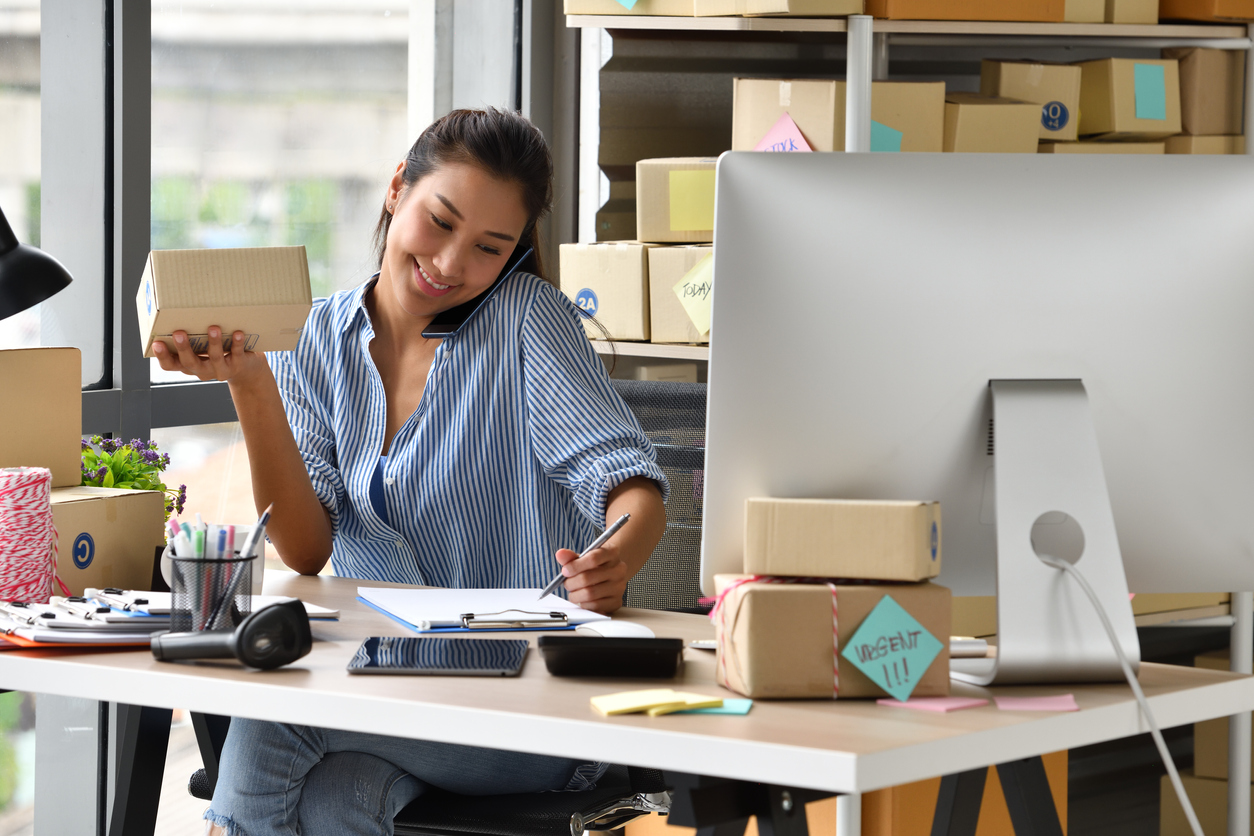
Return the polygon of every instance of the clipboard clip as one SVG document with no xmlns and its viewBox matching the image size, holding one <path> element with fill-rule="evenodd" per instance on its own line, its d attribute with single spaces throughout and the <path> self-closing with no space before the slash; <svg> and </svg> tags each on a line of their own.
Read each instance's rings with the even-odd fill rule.
<svg viewBox="0 0 1254 836">
<path fill-rule="evenodd" d="M 465 613 L 461 615 L 461 626 L 466 629 L 540 629 L 548 627 L 561 628 L 569 626 L 568 614 L 558 611 L 538 612 L 510 609 L 497 612 L 477 614 L 473 613 Z"/>
</svg>

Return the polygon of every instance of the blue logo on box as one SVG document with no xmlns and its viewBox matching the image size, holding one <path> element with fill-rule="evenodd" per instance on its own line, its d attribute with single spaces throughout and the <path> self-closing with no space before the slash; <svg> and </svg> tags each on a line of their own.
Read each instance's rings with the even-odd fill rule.
<svg viewBox="0 0 1254 836">
<path fill-rule="evenodd" d="M 153 305 L 151 280 L 145 282 L 145 292 L 146 310 L 148 315 L 153 314 Z"/>
<path fill-rule="evenodd" d="M 72 556 L 74 564 L 79 570 L 88 568 L 93 560 L 95 550 L 93 538 L 86 531 L 77 536 L 73 544 L 72 551 Z"/>
<path fill-rule="evenodd" d="M 1069 109 L 1062 103 L 1055 100 L 1042 106 L 1042 125 L 1049 131 L 1061 131 L 1069 122 Z"/>
<path fill-rule="evenodd" d="M 938 526 L 934 520 L 931 527 L 931 559 L 935 562 L 938 556 L 939 542 Z"/>
<path fill-rule="evenodd" d="M 598 299 L 595 293 L 589 288 L 583 288 L 578 293 L 575 300 L 577 305 L 583 314 L 590 317 L 596 315 L 599 305 Z"/>
</svg>

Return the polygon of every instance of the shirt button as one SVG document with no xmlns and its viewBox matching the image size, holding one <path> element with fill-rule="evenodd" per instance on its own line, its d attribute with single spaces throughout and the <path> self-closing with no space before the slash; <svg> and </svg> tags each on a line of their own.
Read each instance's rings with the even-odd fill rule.
<svg viewBox="0 0 1254 836">
<path fill-rule="evenodd" d="M 398 538 L 394 542 L 395 546 L 399 548 L 403 547 L 404 545 L 404 541 Z"/>
<path fill-rule="evenodd" d="M 383 480 L 387 486 L 391 486 L 395 484 L 395 479 L 391 477 L 388 477 Z"/>
</svg>

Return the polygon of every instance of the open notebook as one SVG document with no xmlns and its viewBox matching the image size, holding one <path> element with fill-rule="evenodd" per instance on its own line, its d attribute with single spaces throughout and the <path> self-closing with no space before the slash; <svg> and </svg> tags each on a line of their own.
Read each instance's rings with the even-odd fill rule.
<svg viewBox="0 0 1254 836">
<path fill-rule="evenodd" d="M 605 615 L 586 610 L 554 594 L 539 599 L 540 589 L 409 589 L 358 587 L 358 595 L 363 602 L 419 632 L 465 629 L 462 615 L 472 614 L 480 621 L 494 620 L 511 626 L 501 626 L 494 629 L 562 629 L 561 625 L 554 626 L 550 613 L 562 613 L 566 626 L 607 619 Z"/>
</svg>

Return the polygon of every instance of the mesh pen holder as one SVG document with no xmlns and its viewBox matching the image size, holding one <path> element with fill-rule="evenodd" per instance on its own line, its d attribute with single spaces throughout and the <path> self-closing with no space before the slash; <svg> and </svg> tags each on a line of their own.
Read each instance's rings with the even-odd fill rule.
<svg viewBox="0 0 1254 836">
<path fill-rule="evenodd" d="M 233 630 L 251 611 L 252 574 L 255 556 L 242 557 L 236 551 L 231 558 L 171 558 L 172 591 L 171 632 L 192 632 L 208 630 Z"/>
</svg>

